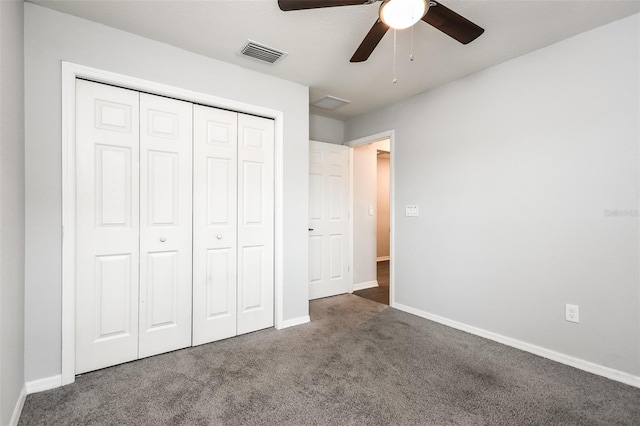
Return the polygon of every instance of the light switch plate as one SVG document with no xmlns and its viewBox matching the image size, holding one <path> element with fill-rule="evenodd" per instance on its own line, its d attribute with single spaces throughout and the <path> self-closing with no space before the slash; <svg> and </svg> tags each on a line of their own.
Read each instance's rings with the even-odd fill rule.
<svg viewBox="0 0 640 426">
<path fill-rule="evenodd" d="M 419 216 L 419 206 L 417 205 L 406 205 L 405 214 L 405 216 L 410 217 L 415 217 Z"/>
</svg>

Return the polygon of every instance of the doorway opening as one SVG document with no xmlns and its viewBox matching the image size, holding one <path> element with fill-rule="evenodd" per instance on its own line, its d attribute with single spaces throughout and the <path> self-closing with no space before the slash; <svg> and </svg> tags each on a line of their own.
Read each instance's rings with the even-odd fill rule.
<svg viewBox="0 0 640 426">
<path fill-rule="evenodd" d="M 353 167 L 352 172 L 353 198 L 353 270 L 354 294 L 384 304 L 393 305 L 392 253 L 393 249 L 391 224 L 393 214 L 392 157 L 391 153 L 392 139 L 392 132 L 390 132 L 346 143 L 353 148 Z"/>
</svg>

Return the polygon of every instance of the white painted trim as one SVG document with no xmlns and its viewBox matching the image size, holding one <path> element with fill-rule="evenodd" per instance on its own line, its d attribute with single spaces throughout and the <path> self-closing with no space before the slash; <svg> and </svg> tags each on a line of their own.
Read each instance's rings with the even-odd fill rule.
<svg viewBox="0 0 640 426">
<path fill-rule="evenodd" d="M 349 202 L 349 210 L 348 215 L 349 221 L 348 225 L 349 229 L 348 242 L 350 248 L 348 252 L 349 264 L 348 270 L 349 270 L 348 282 L 351 284 L 350 289 L 351 287 L 350 293 L 353 293 L 354 279 L 354 224 L 353 220 L 354 204 L 354 155 L 353 149 L 349 149 Z"/>
<path fill-rule="evenodd" d="M 23 386 L 19 394 L 11 417 L 8 426 L 17 426 L 23 409 L 27 394 L 26 385 Z"/>
<path fill-rule="evenodd" d="M 283 174 L 284 160 L 284 112 L 157 83 L 133 77 L 62 61 L 62 225 L 63 229 L 62 248 L 62 369 L 61 380 L 63 385 L 74 382 L 75 374 L 75 215 L 75 79 L 82 78 L 126 88 L 170 97 L 196 103 L 274 119 L 275 131 L 274 157 L 275 189 L 275 239 L 274 244 L 275 268 L 274 272 L 275 278 L 274 325 L 276 329 L 282 328 L 284 305 L 284 210 L 283 205 L 284 178 Z"/>
<path fill-rule="evenodd" d="M 389 138 L 390 142 L 389 148 L 390 152 L 390 205 L 390 258 L 395 259 L 395 226 L 396 220 L 395 197 L 395 172 L 396 168 L 395 164 L 396 160 L 395 149 L 395 132 L 392 130 L 386 133 Z M 390 262 L 389 285 L 389 300 L 390 306 L 393 306 L 395 299 L 395 267 L 396 261 Z"/>
<path fill-rule="evenodd" d="M 382 257 L 377 257 L 376 262 L 387 261 L 391 260 L 390 259 L 390 256 L 380 256 Z"/>
<path fill-rule="evenodd" d="M 26 390 L 27 394 L 31 394 L 61 387 L 63 385 L 62 380 L 62 375 L 58 375 L 50 377 L 31 381 L 26 383 Z"/>
<path fill-rule="evenodd" d="M 76 191 L 75 178 L 75 81 L 80 72 L 73 69 L 63 61 L 62 66 L 62 195 L 62 287 L 61 374 L 62 384 L 74 383 L 75 377 L 75 256 L 76 250 L 75 227 L 75 195 Z"/>
<path fill-rule="evenodd" d="M 278 329 L 281 330 L 287 328 L 296 326 L 311 322 L 310 321 L 310 316 L 302 316 L 304 317 L 295 318 L 283 321 Z"/>
<path fill-rule="evenodd" d="M 277 111 L 272 111 L 274 122 L 275 133 L 274 156 L 274 247 L 274 311 L 275 315 L 274 322 L 274 327 L 279 330 L 284 322 L 284 116 L 283 112 Z"/>
<path fill-rule="evenodd" d="M 348 282 L 352 285 L 348 286 L 351 290 L 348 292 L 353 294 L 353 252 L 354 248 L 353 243 L 353 211 L 354 213 L 353 204 L 353 149 L 349 148 L 349 153 L 349 212 L 349 224 L 347 225 L 349 228 L 349 237 L 347 241 L 349 245 L 348 257 L 349 259 L 349 273 Z"/>
<path fill-rule="evenodd" d="M 395 131 L 392 130 L 388 131 L 382 132 L 368 136 L 345 142 L 344 145 L 351 147 L 355 147 L 361 145 L 372 143 L 387 139 L 392 139 L 392 137 L 394 132 Z"/>
<path fill-rule="evenodd" d="M 377 142 L 388 138 L 390 142 L 390 198 L 389 204 L 390 210 L 390 258 L 394 258 L 395 248 L 395 157 L 394 153 L 395 147 L 395 130 L 390 130 L 346 142 L 343 144 L 352 148 L 357 146 Z M 389 285 L 389 298 L 390 306 L 394 307 L 395 295 L 395 262 L 390 262 Z M 351 211 L 353 211 L 353 187 L 351 187 L 350 196 Z M 351 186 L 353 182 L 353 161 L 350 160 Z M 353 221 L 351 217 L 350 225 L 351 227 L 350 231 L 351 237 L 353 234 Z M 351 264 L 353 264 L 353 240 L 350 247 L 352 247 L 351 254 L 352 259 Z M 350 159 L 353 160 L 353 150 L 351 150 Z M 356 284 L 354 284 L 354 292 Z"/>
<path fill-rule="evenodd" d="M 366 289 L 378 287 L 379 285 L 377 279 L 372 281 L 363 282 L 359 283 L 355 283 L 353 286 L 353 291 L 357 291 Z"/>
<path fill-rule="evenodd" d="M 604 366 L 564 354 L 542 347 L 505 336 L 449 319 L 401 304 L 395 304 L 393 307 L 399 310 L 472 334 L 527 352 L 591 373 L 598 375 L 629 385 L 640 388 L 640 376 L 634 376 L 630 374 Z"/>
</svg>

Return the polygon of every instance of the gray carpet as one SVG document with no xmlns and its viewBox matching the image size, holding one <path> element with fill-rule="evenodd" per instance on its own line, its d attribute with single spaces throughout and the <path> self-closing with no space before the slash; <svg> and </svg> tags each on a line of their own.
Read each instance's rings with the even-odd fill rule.
<svg viewBox="0 0 640 426">
<path fill-rule="evenodd" d="M 353 295 L 345 295 L 311 302 L 311 323 L 280 331 L 270 329 L 210 344 L 178 351 L 82 375 L 72 385 L 28 396 L 19 425 L 408 425 L 636 425 L 640 424 L 640 390 L 578 370 L 416 317 Z"/>
</svg>

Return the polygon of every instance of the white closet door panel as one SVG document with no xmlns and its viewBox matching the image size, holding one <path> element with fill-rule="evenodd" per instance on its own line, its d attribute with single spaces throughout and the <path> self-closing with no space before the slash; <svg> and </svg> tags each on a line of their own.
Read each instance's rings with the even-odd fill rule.
<svg viewBox="0 0 640 426">
<path fill-rule="evenodd" d="M 274 322 L 274 139 L 274 124 L 272 120 L 242 114 L 238 114 L 238 188 L 239 192 L 238 207 L 238 335 L 273 326 Z"/>
<path fill-rule="evenodd" d="M 138 355 L 138 302 L 139 184 L 138 179 L 139 147 L 138 92 L 78 80 L 76 84 L 76 330 L 76 373 L 81 373 L 136 359 Z"/>
<path fill-rule="evenodd" d="M 152 330 L 156 331 L 160 329 L 175 327 L 178 323 L 178 306 L 180 285 L 179 266 L 179 254 L 175 251 L 152 253 L 148 254 L 147 293 L 146 326 L 148 330 Z"/>
<path fill-rule="evenodd" d="M 348 243 L 349 221 L 348 213 L 349 193 L 349 183 L 348 148 L 343 146 L 312 141 L 310 145 L 309 170 L 309 263 L 310 270 L 309 285 L 310 300 L 349 292 L 351 287 L 348 274 Z"/>
<path fill-rule="evenodd" d="M 95 323 L 97 340 L 102 340 L 125 336 L 131 334 L 130 297 L 132 290 L 132 284 L 131 280 L 132 268 L 130 255 L 105 255 L 96 257 L 96 275 L 95 279 L 96 315 L 97 321 Z"/>
<path fill-rule="evenodd" d="M 194 211 L 193 272 L 194 276 L 193 293 L 193 344 L 197 345 L 234 336 L 238 333 L 236 328 L 237 236 L 237 113 L 202 106 L 194 105 L 194 177 Z"/>
<path fill-rule="evenodd" d="M 139 356 L 143 357 L 191 346 L 192 289 L 192 105 L 186 102 L 140 93 L 140 194 L 140 319 Z"/>
</svg>

